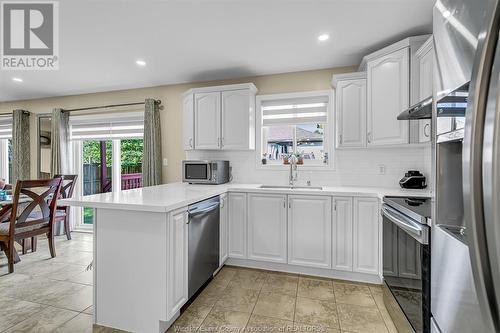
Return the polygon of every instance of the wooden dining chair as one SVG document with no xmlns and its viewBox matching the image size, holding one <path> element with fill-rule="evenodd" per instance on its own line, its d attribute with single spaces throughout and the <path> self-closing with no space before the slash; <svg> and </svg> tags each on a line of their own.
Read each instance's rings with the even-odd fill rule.
<svg viewBox="0 0 500 333">
<path fill-rule="evenodd" d="M 60 193 L 60 198 L 66 199 L 72 197 L 78 176 L 79 175 L 55 175 L 54 178 L 61 178 L 62 180 L 61 188 Z M 70 225 L 69 226 L 70 220 L 70 207 L 65 205 L 58 205 L 55 220 L 56 222 L 60 221 L 64 222 L 64 227 L 66 236 L 68 240 L 71 240 Z"/>
<path fill-rule="evenodd" d="M 50 254 L 53 259 L 56 255 L 54 241 L 53 225 L 55 220 L 55 215 L 62 179 L 59 178 L 44 180 L 18 180 L 14 191 L 12 208 L 10 221 L 6 223 L 0 223 L 0 244 L 7 256 L 8 262 L 9 273 L 14 272 L 14 256 L 17 255 L 14 246 L 14 242 L 44 234 L 47 236 L 49 245 Z M 30 204 L 20 205 L 20 198 L 22 194 L 30 198 Z"/>
</svg>

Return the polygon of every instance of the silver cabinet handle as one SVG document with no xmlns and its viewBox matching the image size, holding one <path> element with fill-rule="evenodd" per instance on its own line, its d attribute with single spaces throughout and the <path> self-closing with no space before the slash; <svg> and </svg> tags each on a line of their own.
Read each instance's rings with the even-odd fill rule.
<svg viewBox="0 0 500 333">
<path fill-rule="evenodd" d="M 367 139 L 368 143 L 371 143 L 371 132 L 368 132 L 367 135 Z"/>
<path fill-rule="evenodd" d="M 430 124 L 428 123 L 424 125 L 424 127 L 423 132 L 425 137 L 430 137 Z"/>
<path fill-rule="evenodd" d="M 343 137 L 341 133 L 339 136 L 339 143 L 342 144 L 343 142 Z"/>
<path fill-rule="evenodd" d="M 189 140 L 189 144 L 190 148 L 193 148 L 193 138 L 190 138 Z"/>
<path fill-rule="evenodd" d="M 222 136 L 220 140 L 221 144 L 221 148 L 225 147 L 224 146 L 224 139 Z"/>
</svg>

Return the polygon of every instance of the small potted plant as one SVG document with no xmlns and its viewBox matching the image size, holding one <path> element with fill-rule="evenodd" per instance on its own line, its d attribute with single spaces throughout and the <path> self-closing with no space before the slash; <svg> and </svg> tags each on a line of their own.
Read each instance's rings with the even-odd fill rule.
<svg viewBox="0 0 500 333">
<path fill-rule="evenodd" d="M 284 154 L 283 157 L 283 164 L 287 165 L 290 164 L 289 160 L 292 155 L 293 154 Z"/>
<path fill-rule="evenodd" d="M 303 156 L 301 153 L 297 153 L 295 154 L 297 158 L 297 164 L 299 165 L 303 165 L 304 161 Z"/>
<path fill-rule="evenodd" d="M 261 160 L 262 164 L 265 165 L 267 164 L 267 153 L 264 153 Z"/>
</svg>

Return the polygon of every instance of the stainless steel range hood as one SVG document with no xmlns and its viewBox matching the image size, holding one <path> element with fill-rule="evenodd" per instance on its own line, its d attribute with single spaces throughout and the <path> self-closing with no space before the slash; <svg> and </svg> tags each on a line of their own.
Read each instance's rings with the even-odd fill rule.
<svg viewBox="0 0 500 333">
<path fill-rule="evenodd" d="M 399 120 L 406 120 L 427 119 L 431 119 L 432 113 L 432 97 L 428 97 L 422 101 L 412 106 L 408 109 L 399 114 L 397 118 Z"/>
</svg>

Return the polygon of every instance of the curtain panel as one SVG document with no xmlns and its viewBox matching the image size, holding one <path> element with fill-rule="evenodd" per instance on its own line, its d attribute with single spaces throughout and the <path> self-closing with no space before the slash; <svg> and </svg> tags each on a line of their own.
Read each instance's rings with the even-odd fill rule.
<svg viewBox="0 0 500 333">
<path fill-rule="evenodd" d="M 13 110 L 13 117 L 12 140 L 13 151 L 12 162 L 12 180 L 13 184 L 16 184 L 17 180 L 23 180 L 30 179 L 30 113 L 25 110 Z"/>
<path fill-rule="evenodd" d="M 145 102 L 144 125 L 144 137 L 143 160 L 143 187 L 158 185 L 162 183 L 162 163 L 161 140 L 160 111 L 159 103 L 153 99 L 146 99 Z"/>
<path fill-rule="evenodd" d="M 51 175 L 53 176 L 57 174 L 69 174 L 69 162 L 70 157 L 69 146 L 69 113 L 59 108 L 55 108 L 52 112 L 51 131 L 52 135 L 51 142 Z"/>
</svg>

